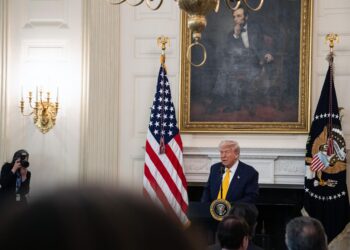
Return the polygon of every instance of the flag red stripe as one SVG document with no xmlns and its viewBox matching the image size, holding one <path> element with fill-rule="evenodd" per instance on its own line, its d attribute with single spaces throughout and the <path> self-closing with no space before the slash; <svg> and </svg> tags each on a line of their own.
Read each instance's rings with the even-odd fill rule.
<svg viewBox="0 0 350 250">
<path fill-rule="evenodd" d="M 173 209 L 169 203 L 163 191 L 159 186 L 157 182 L 152 175 L 149 170 L 148 166 L 145 164 L 144 170 L 144 174 L 147 179 L 148 179 L 151 186 L 166 210 L 167 212 L 171 213 L 172 216 L 177 217 Z M 144 189 L 146 192 L 148 191 Z M 148 193 L 147 194 L 148 196 Z"/>
<path fill-rule="evenodd" d="M 178 159 L 172 150 L 172 149 L 167 143 L 166 146 L 166 154 L 174 167 L 177 173 L 181 180 L 182 184 L 186 190 L 187 188 L 187 184 L 185 176 L 183 172 L 182 166 L 181 165 L 178 160 Z"/>
<path fill-rule="evenodd" d="M 181 150 L 182 151 L 183 151 L 183 147 L 181 138 L 179 134 L 178 134 L 172 139 L 176 139 L 175 140 L 179 146 Z"/>
<path fill-rule="evenodd" d="M 311 166 L 311 170 L 313 171 L 317 171 L 324 168 L 325 167 L 323 163 L 319 158 L 320 157 L 316 156 L 312 159 Z"/>
<path fill-rule="evenodd" d="M 186 202 L 183 199 L 181 193 L 178 189 L 176 185 L 173 181 L 171 177 L 168 172 L 164 166 L 162 160 L 161 162 L 158 156 L 153 150 L 148 141 L 146 141 L 146 153 L 147 153 L 154 164 L 163 178 L 166 182 L 173 195 L 177 201 L 183 211 L 186 212 L 187 208 Z"/>
<path fill-rule="evenodd" d="M 144 187 L 143 189 L 143 194 L 146 198 L 147 199 L 151 200 L 151 198 L 146 189 Z M 146 169 L 146 166 L 145 167 Z"/>
</svg>

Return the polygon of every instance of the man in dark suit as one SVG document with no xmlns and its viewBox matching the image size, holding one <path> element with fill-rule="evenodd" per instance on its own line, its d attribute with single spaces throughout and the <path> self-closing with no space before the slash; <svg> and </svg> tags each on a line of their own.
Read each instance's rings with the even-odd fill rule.
<svg viewBox="0 0 350 250">
<path fill-rule="evenodd" d="M 219 146 L 221 162 L 211 166 L 210 174 L 206 185 L 203 192 L 201 202 L 211 202 L 216 199 L 225 199 L 232 203 L 237 201 L 251 203 L 255 203 L 257 199 L 259 191 L 258 182 L 258 172 L 252 167 L 240 161 L 239 162 L 240 148 L 237 142 L 232 140 L 221 141 Z M 225 182 L 227 182 L 227 190 L 225 190 Z M 220 187 L 224 184 L 222 188 Z"/>
</svg>

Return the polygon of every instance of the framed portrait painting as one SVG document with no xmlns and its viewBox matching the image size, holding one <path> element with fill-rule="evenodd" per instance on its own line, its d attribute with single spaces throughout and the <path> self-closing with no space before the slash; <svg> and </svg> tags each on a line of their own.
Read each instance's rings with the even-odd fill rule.
<svg viewBox="0 0 350 250">
<path fill-rule="evenodd" d="M 243 133 L 308 133 L 310 125 L 311 46 L 312 40 L 312 0 L 266 0 L 261 10 L 253 12 L 241 7 L 233 12 L 222 3 L 218 13 L 211 12 L 207 17 L 207 26 L 202 35 L 201 43 L 206 47 L 207 59 L 204 65 L 200 67 L 193 67 L 186 56 L 188 46 L 192 43 L 191 33 L 187 26 L 187 15 L 182 12 L 181 23 L 182 38 L 181 45 L 181 78 L 180 129 L 184 132 L 218 133 L 222 132 Z M 201 61 L 204 53 L 195 45 L 189 54 L 193 62 Z"/>
</svg>

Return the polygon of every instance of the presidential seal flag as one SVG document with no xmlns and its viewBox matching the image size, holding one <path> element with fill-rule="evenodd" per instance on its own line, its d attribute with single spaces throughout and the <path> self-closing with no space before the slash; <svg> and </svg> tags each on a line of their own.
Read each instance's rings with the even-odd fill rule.
<svg viewBox="0 0 350 250">
<path fill-rule="evenodd" d="M 144 194 L 152 200 L 159 204 L 166 212 L 180 220 L 184 224 L 188 223 L 187 213 L 188 205 L 187 184 L 183 169 L 183 148 L 175 114 L 175 109 L 171 97 L 170 85 L 165 71 L 164 64 L 162 64 L 159 72 L 156 92 L 151 109 L 150 120 L 149 124 L 145 149 L 145 154 L 144 177 L 143 186 Z"/>
<path fill-rule="evenodd" d="M 342 131 L 341 122 L 336 94 L 334 85 L 333 62 L 333 54 L 331 53 L 328 58 L 329 62 L 329 66 L 318 104 L 313 119 L 306 147 L 306 156 L 305 160 L 306 164 L 304 207 L 303 212 L 312 217 L 319 219 L 322 223 L 325 229 L 329 243 L 341 233 L 349 222 L 349 204 L 346 180 L 346 146 Z"/>
</svg>

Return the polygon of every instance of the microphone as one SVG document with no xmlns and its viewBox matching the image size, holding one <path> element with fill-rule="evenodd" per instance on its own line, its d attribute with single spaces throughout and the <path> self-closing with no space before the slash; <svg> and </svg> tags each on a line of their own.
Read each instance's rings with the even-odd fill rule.
<svg viewBox="0 0 350 250">
<path fill-rule="evenodd" d="M 220 193 L 220 199 L 224 198 L 223 197 L 223 176 L 225 172 L 225 167 L 222 163 L 220 167 L 221 174 L 221 178 Z"/>
</svg>

